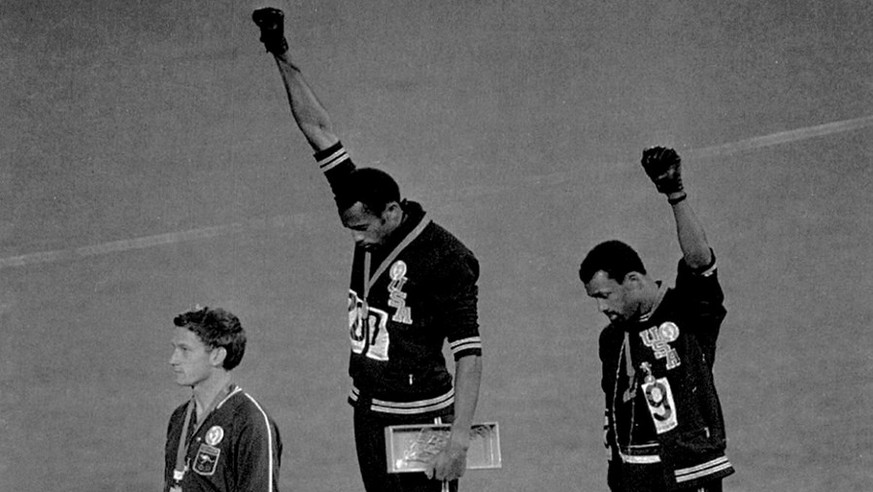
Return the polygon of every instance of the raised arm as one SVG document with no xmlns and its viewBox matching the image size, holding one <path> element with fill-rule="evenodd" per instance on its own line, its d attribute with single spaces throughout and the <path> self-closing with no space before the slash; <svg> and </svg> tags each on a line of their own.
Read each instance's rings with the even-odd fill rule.
<svg viewBox="0 0 873 492">
<path fill-rule="evenodd" d="M 682 251 L 685 263 L 693 270 L 698 270 L 710 266 L 712 262 L 712 252 L 705 235 L 703 227 L 688 201 L 681 177 L 681 159 L 673 149 L 661 147 L 653 147 L 643 151 L 642 164 L 647 174 L 656 186 L 659 192 L 667 196 L 668 202 L 672 208 L 676 225 L 679 244 Z"/>
<path fill-rule="evenodd" d="M 284 16 L 281 10 L 273 8 L 262 8 L 254 11 L 252 16 L 261 31 L 261 39 L 267 51 L 274 56 L 287 93 L 292 114 L 301 131 L 314 150 L 322 151 L 336 144 L 340 140 L 333 132 L 328 114 L 299 69 L 292 61 L 284 34 Z"/>
</svg>

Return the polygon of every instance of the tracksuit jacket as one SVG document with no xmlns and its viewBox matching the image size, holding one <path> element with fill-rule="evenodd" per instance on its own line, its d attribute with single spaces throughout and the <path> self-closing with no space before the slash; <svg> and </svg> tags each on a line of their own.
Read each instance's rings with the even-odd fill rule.
<svg viewBox="0 0 873 492">
<path fill-rule="evenodd" d="M 724 420 L 712 373 L 720 325 L 725 316 L 724 297 L 718 281 L 714 255 L 712 265 L 698 272 L 693 271 L 680 259 L 675 289 L 661 287 L 659 301 L 651 312 L 637 320 L 610 324 L 601 332 L 599 348 L 603 370 L 602 383 L 606 404 L 604 437 L 610 459 L 608 479 L 611 490 L 673 490 L 697 487 L 732 474 L 734 470 L 725 454 L 726 442 Z"/>
<path fill-rule="evenodd" d="M 353 384 L 348 401 L 358 408 L 392 416 L 396 419 L 452 415 L 454 401 L 453 383 L 442 353 L 443 343 L 448 340 L 450 350 L 456 360 L 469 355 L 481 355 L 482 349 L 477 313 L 479 264 L 472 252 L 448 231 L 431 221 L 419 203 L 403 200 L 401 205 L 407 218 L 390 237 L 391 242 L 371 253 L 355 247 L 348 303 L 351 348 L 349 370 Z M 314 155 L 336 195 L 348 183 L 344 181 L 355 167 L 341 143 Z"/>
</svg>

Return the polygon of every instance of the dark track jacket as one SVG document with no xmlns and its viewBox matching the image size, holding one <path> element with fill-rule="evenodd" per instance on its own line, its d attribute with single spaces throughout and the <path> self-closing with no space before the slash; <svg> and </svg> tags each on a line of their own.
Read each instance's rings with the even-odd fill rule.
<svg viewBox="0 0 873 492">
<path fill-rule="evenodd" d="M 194 405 L 193 401 L 186 402 L 175 409 L 169 421 L 165 453 L 164 491 L 169 492 L 180 489 L 189 492 L 201 491 L 218 492 L 277 492 L 279 488 L 279 474 L 282 444 L 277 425 L 257 401 L 238 387 L 233 387 L 231 391 L 201 423 L 190 422 L 185 440 L 187 444 L 185 456 L 186 470 L 181 479 L 176 480 L 174 476 L 177 454 L 189 405 Z"/>
<path fill-rule="evenodd" d="M 662 288 L 660 301 L 651 313 L 639 320 L 609 325 L 601 332 L 599 348 L 602 365 L 602 388 L 606 398 L 605 440 L 610 457 L 609 483 L 612 490 L 665 490 L 695 487 L 712 480 L 730 475 L 735 471 L 725 454 L 726 442 L 723 416 L 712 373 L 719 330 L 726 313 L 723 293 L 719 284 L 713 256 L 713 265 L 699 272 L 694 272 L 680 259 L 675 289 Z"/>
<path fill-rule="evenodd" d="M 454 388 L 442 351 L 446 340 L 455 359 L 470 355 L 481 355 L 482 347 L 478 327 L 478 286 L 479 264 L 472 252 L 450 233 L 431 221 L 418 203 L 404 200 L 402 204 L 406 219 L 392 235 L 389 243 L 371 254 L 356 246 L 354 253 L 348 303 L 351 348 L 349 370 L 353 385 L 348 399 L 353 406 L 399 418 L 451 415 L 454 400 Z M 315 155 L 335 192 L 350 183 L 342 181 L 355 167 L 340 143 Z"/>
</svg>

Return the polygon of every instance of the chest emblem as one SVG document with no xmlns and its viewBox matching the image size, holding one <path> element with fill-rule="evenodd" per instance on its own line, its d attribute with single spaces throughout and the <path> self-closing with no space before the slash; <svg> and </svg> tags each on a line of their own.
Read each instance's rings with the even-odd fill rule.
<svg viewBox="0 0 873 492">
<path fill-rule="evenodd" d="M 407 293 L 402 290 L 408 279 L 406 278 L 407 266 L 404 261 L 397 261 L 391 267 L 389 273 L 391 280 L 388 287 L 389 295 L 388 305 L 395 308 L 395 312 L 391 319 L 397 323 L 412 324 L 411 309 L 406 304 Z"/>
<path fill-rule="evenodd" d="M 192 467 L 195 472 L 201 475 L 210 476 L 214 474 L 216 470 L 221 450 L 203 443 L 199 448 Z"/>
<path fill-rule="evenodd" d="M 678 367 L 681 363 L 678 353 L 670 344 L 678 339 L 679 335 L 679 328 L 674 322 L 663 322 L 660 326 L 652 327 L 639 333 L 644 345 L 652 349 L 656 358 L 661 359 L 666 359 L 666 368 L 669 370 Z"/>
<path fill-rule="evenodd" d="M 212 426 L 207 432 L 205 438 L 206 443 L 211 446 L 215 446 L 219 444 L 222 440 L 224 436 L 224 430 L 219 426 Z"/>
</svg>

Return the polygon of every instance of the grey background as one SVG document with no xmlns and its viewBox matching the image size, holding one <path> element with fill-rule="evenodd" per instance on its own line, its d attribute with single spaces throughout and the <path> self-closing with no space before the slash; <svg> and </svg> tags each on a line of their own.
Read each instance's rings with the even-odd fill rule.
<svg viewBox="0 0 873 492">
<path fill-rule="evenodd" d="M 583 254 L 598 241 L 616 236 L 637 246 L 653 275 L 672 282 L 679 253 L 668 208 L 637 165 L 641 148 L 655 144 L 674 145 L 685 158 L 686 185 L 718 256 L 728 310 L 715 372 L 727 418 L 729 454 L 739 472 L 726 481 L 726 491 L 849 491 L 869 489 L 873 467 L 871 345 L 871 130 L 873 110 L 873 4 L 865 0 L 740 2 L 642 1 L 327 1 L 273 3 L 286 10 L 291 50 L 332 114 L 338 132 L 358 163 L 382 167 L 396 176 L 404 191 L 478 253 L 482 267 L 480 315 L 487 359 L 477 419 L 501 423 L 504 465 L 501 470 L 469 472 L 462 485 L 466 491 L 605 490 L 605 457 L 600 441 L 602 411 L 596 343 L 604 319 L 586 297 L 575 273 Z M 197 303 L 226 307 L 240 316 L 251 340 L 237 379 L 271 411 L 284 437 L 282 490 L 360 490 L 346 391 L 345 298 L 352 242 L 336 218 L 329 192 L 290 116 L 278 74 L 249 17 L 257 2 L 152 0 L 148 2 L 5 0 L 0 8 L 0 424 L 0 491 L 159 490 L 165 432 L 169 412 L 188 396 L 168 371 L 171 317 Z"/>
</svg>

